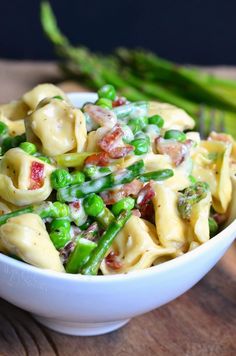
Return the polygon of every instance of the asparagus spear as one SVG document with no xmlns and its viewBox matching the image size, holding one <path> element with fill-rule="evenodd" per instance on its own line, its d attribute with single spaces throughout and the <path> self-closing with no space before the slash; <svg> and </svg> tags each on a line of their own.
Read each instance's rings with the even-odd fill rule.
<svg viewBox="0 0 236 356">
<path fill-rule="evenodd" d="M 44 202 L 44 203 L 36 205 L 34 205 L 14 211 L 0 216 L 0 225 L 2 225 L 6 223 L 8 219 L 13 217 L 18 216 L 23 214 L 32 213 L 38 214 L 41 218 L 45 219 L 46 218 L 59 218 L 69 216 L 69 207 L 65 204 L 63 204 L 59 202 Z"/>
<path fill-rule="evenodd" d="M 128 183 L 134 179 L 141 174 L 144 166 L 143 160 L 141 160 L 136 162 L 132 165 L 121 171 L 115 172 L 103 177 L 94 180 L 88 181 L 80 185 L 75 185 L 59 189 L 57 193 L 57 199 L 62 202 L 71 202 L 79 198 L 81 198 L 91 193 L 97 193 L 103 191 L 116 185 Z"/>
<path fill-rule="evenodd" d="M 56 160 L 59 166 L 64 167 L 76 167 L 79 169 L 83 168 L 84 162 L 86 158 L 95 153 L 91 152 L 82 152 L 78 153 L 76 152 L 74 153 L 68 153 L 59 155 L 55 157 Z"/>
<path fill-rule="evenodd" d="M 165 82 L 170 79 L 180 86 L 186 85 L 186 79 L 191 82 L 193 75 L 189 75 L 182 76 L 182 70 L 177 71 L 176 65 L 172 64 L 172 72 L 168 69 L 170 65 L 167 61 L 158 58 L 158 63 L 161 62 L 162 66 L 156 68 L 156 59 L 153 63 L 153 57 L 148 56 L 147 62 L 144 61 L 145 53 L 139 62 L 139 76 L 143 66 L 148 75 L 148 80 L 134 76 L 128 67 L 127 71 L 122 71 L 123 63 L 120 67 L 118 60 L 114 56 L 105 58 L 93 54 L 83 47 L 72 47 L 67 39 L 61 34 L 52 11 L 48 3 L 44 2 L 41 7 L 41 20 L 43 28 L 47 36 L 54 45 L 58 55 L 66 60 L 63 66 L 72 76 L 80 79 L 92 87 L 97 89 L 108 82 L 116 86 L 121 94 L 126 95 L 129 100 L 146 100 L 150 98 L 159 100 L 169 102 L 182 108 L 195 118 L 199 116 L 199 104 L 191 101 L 181 96 L 182 94 L 178 92 L 176 93 L 158 83 L 153 83 L 153 73 L 158 72 L 159 77 L 159 81 Z M 236 117 L 235 113 L 225 112 L 225 130 L 230 133 L 236 136 L 236 128 L 235 123 Z M 205 109 L 206 123 L 209 120 L 211 108 L 206 106 Z M 204 88 L 207 84 L 202 80 L 201 84 Z M 209 96 L 204 94 L 204 103 Z M 223 84 L 218 78 L 216 82 Z M 223 101 L 216 101 L 219 105 Z M 149 70 L 152 63 L 152 71 Z M 234 86 L 232 82 L 232 90 L 234 90 Z M 131 53 L 127 50 L 126 54 Z"/>
<path fill-rule="evenodd" d="M 82 237 L 79 237 L 76 245 L 73 251 L 70 255 L 68 261 L 66 265 L 66 272 L 69 273 L 79 273 L 81 269 L 87 261 L 93 250 L 97 247 L 97 243 Z"/>
<path fill-rule="evenodd" d="M 225 109 L 232 110 L 236 110 L 235 97 L 236 99 L 236 82 L 217 78 L 212 75 L 203 72 L 196 69 L 191 69 L 184 66 L 174 64 L 155 55 L 156 54 L 141 50 L 136 50 L 130 51 L 124 48 L 120 48 L 116 52 L 119 57 L 128 64 L 133 65 L 135 69 L 142 73 L 145 78 L 156 82 L 156 80 L 169 83 L 174 83 L 180 87 L 183 86 L 184 90 L 187 92 L 191 91 L 192 95 L 205 102 L 215 105 L 220 106 Z M 232 93 L 234 97 L 232 99 Z"/>
<path fill-rule="evenodd" d="M 193 205 L 197 203 L 201 200 L 204 199 L 209 191 L 209 186 L 207 183 L 203 182 L 198 182 L 186 188 L 181 192 L 180 191 L 177 204 L 180 215 L 184 219 L 190 219 Z"/>
<path fill-rule="evenodd" d="M 87 262 L 82 269 L 81 273 L 87 275 L 96 275 L 102 261 L 106 255 L 115 238 L 119 232 L 123 227 L 130 217 L 131 215 L 131 211 L 127 210 L 129 211 L 124 211 L 112 222 L 111 223 L 98 242 L 98 244 L 96 248 L 92 251 L 88 261 Z"/>
<path fill-rule="evenodd" d="M 154 171 L 145 173 L 141 175 L 140 175 L 139 179 L 143 182 L 147 182 L 151 180 L 160 181 L 165 180 L 173 176 L 174 174 L 173 170 L 169 169 L 164 169 L 162 170 Z"/>
</svg>

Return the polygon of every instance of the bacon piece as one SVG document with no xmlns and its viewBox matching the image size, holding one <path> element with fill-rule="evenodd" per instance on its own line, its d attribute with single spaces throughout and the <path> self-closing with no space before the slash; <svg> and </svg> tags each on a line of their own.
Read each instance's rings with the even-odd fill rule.
<svg viewBox="0 0 236 356">
<path fill-rule="evenodd" d="M 137 201 L 138 206 L 142 206 L 145 205 L 150 202 L 155 195 L 155 193 L 152 187 L 152 183 L 151 181 L 145 185 L 140 191 L 138 196 Z"/>
<path fill-rule="evenodd" d="M 75 201 L 75 202 L 70 203 L 72 204 L 68 204 L 73 207 L 75 209 L 80 209 L 81 204 L 80 203 L 79 201 Z"/>
<path fill-rule="evenodd" d="M 137 200 L 137 207 L 138 207 L 140 211 L 141 217 L 150 221 L 153 222 L 154 218 L 154 209 L 152 201 L 152 199 L 155 195 L 155 193 L 152 187 L 152 181 L 151 181 L 148 183 L 143 187 L 139 193 Z"/>
<path fill-rule="evenodd" d="M 110 268 L 114 270 L 118 270 L 122 267 L 122 263 L 118 258 L 118 257 L 117 253 L 116 253 L 112 251 L 106 256 L 105 261 L 106 265 Z"/>
<path fill-rule="evenodd" d="M 114 148 L 109 152 L 109 156 L 112 158 L 116 159 L 124 157 L 132 151 L 134 150 L 134 147 L 131 145 L 127 144 L 127 145 L 120 147 Z"/>
<path fill-rule="evenodd" d="M 155 213 L 154 209 L 153 204 L 154 203 L 150 202 L 149 203 L 144 205 L 140 207 L 140 212 L 141 218 L 145 219 L 153 223 L 155 223 Z"/>
<path fill-rule="evenodd" d="M 100 126 L 104 126 L 112 128 L 117 123 L 117 119 L 116 115 L 112 111 L 93 104 L 88 104 L 84 106 L 84 112 L 86 112 L 94 122 L 98 123 Z"/>
<path fill-rule="evenodd" d="M 113 189 L 102 192 L 100 194 L 106 205 L 111 205 L 117 202 L 123 198 L 128 196 L 131 195 L 135 197 L 137 196 L 143 185 L 143 183 L 136 179 L 131 182 L 123 185 L 123 186 Z"/>
<path fill-rule="evenodd" d="M 121 139 L 124 134 L 124 132 L 123 131 L 119 125 L 115 125 L 100 141 L 99 145 L 101 149 L 108 153 L 111 158 L 116 159 L 121 158 L 125 156 L 132 151 L 133 151 L 134 147 L 130 145 L 124 145 Z"/>
<path fill-rule="evenodd" d="M 173 163 L 177 166 L 181 164 L 189 152 L 190 149 L 192 145 L 192 140 L 187 140 L 183 143 L 177 141 L 171 140 L 166 140 L 159 136 L 155 140 L 155 142 L 158 153 L 162 154 L 166 154 L 169 155 Z"/>
<path fill-rule="evenodd" d="M 126 104 L 127 102 L 126 98 L 124 97 L 118 97 L 117 99 L 112 102 L 112 106 L 115 107 L 121 106 Z"/>
<path fill-rule="evenodd" d="M 107 152 L 99 152 L 101 153 L 94 154 L 86 158 L 85 163 L 84 161 L 85 165 L 89 164 L 93 165 L 102 166 L 100 167 L 107 166 L 109 164 L 110 160 L 109 156 Z"/>
<path fill-rule="evenodd" d="M 117 144 L 124 133 L 120 126 L 118 125 L 116 125 L 100 140 L 99 145 L 102 150 L 109 153 Z"/>
<path fill-rule="evenodd" d="M 218 223 L 216 224 L 222 225 L 225 221 L 226 223 L 227 218 L 228 218 L 227 214 L 214 213 L 213 216 L 214 220 Z"/>
<path fill-rule="evenodd" d="M 31 190 L 35 190 L 40 188 L 43 186 L 44 180 L 44 164 L 36 161 L 33 161 L 31 165 L 30 178 L 30 185 L 29 189 Z"/>
</svg>

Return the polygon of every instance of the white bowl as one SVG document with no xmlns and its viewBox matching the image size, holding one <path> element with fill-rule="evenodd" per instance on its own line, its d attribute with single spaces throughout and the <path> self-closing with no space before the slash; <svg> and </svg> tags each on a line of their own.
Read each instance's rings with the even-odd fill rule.
<svg viewBox="0 0 236 356">
<path fill-rule="evenodd" d="M 97 335 L 116 330 L 128 322 L 131 318 L 152 310 L 165 304 L 184 293 L 200 280 L 217 262 L 233 242 L 236 235 L 236 219 L 231 224 L 216 236 L 196 249 L 180 257 L 151 268 L 131 273 L 112 276 L 89 276 L 62 274 L 37 268 L 4 255 L 0 253 L 0 273 L 1 277 L 0 290 L 0 297 L 29 312 L 40 322 L 53 330 L 72 335 Z M 75 105 L 81 104 L 85 101 L 94 100 L 94 94 L 73 94 L 69 96 Z"/>
</svg>

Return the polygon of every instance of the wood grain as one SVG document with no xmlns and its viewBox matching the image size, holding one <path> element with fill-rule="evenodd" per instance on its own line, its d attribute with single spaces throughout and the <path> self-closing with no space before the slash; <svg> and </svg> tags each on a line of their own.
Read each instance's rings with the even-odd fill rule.
<svg viewBox="0 0 236 356">
<path fill-rule="evenodd" d="M 72 355 L 97 356 L 157 355 L 192 356 L 232 356 L 236 355 L 236 245 L 234 244 L 227 252 L 224 257 L 212 271 L 194 287 L 182 296 L 167 305 L 134 319 L 123 328 L 110 334 L 94 337 L 75 337 L 63 335 L 49 330 L 39 324 L 27 313 L 0 299 L 0 355 L 4 356 L 39 355 L 53 355 L 68 356 Z M 0 81 L 5 90 L 0 93 L 0 102 L 4 102 L 20 96 L 38 82 L 49 81 L 59 82 L 60 76 L 54 64 L 15 62 L 0 61 Z M 67 91 L 83 90 L 84 88 L 72 82 L 61 83 L 62 88 Z M 236 69 L 221 69 L 221 73 L 236 77 Z"/>
</svg>

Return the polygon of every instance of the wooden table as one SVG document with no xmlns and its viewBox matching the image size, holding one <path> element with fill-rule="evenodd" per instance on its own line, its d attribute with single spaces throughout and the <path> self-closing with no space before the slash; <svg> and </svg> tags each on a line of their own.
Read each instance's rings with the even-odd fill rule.
<svg viewBox="0 0 236 356">
<path fill-rule="evenodd" d="M 63 355 L 67 356 L 74 355 L 98 356 L 102 355 L 106 356 L 147 355 L 201 356 L 210 355 L 214 356 L 218 355 L 225 356 L 236 355 L 236 247 L 234 244 L 214 269 L 194 287 L 182 296 L 167 305 L 134 319 L 123 328 L 110 334 L 94 337 L 75 337 L 63 335 L 49 330 L 39 324 L 27 313 L 0 299 L 0 355 L 8 356 L 23 355 Z M 0 83 L 1 87 L 0 102 L 4 102 L 20 96 L 27 90 L 40 82 L 51 82 L 58 83 L 62 80 L 54 63 L 16 62 L 0 61 Z M 236 69 L 217 68 L 219 69 L 210 70 L 227 76 L 236 78 Z M 61 86 L 66 90 L 72 90 L 78 88 L 72 83 L 65 83 Z"/>
</svg>

